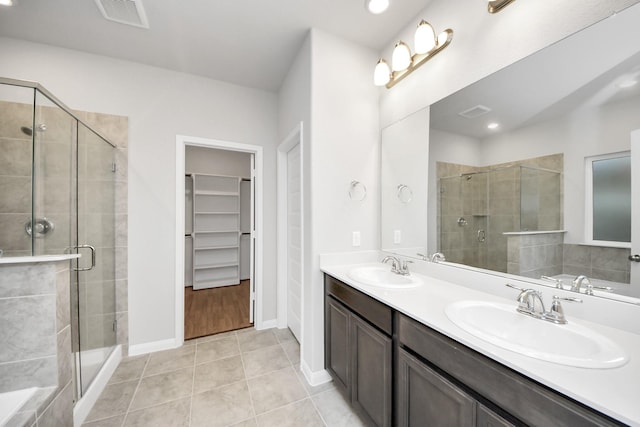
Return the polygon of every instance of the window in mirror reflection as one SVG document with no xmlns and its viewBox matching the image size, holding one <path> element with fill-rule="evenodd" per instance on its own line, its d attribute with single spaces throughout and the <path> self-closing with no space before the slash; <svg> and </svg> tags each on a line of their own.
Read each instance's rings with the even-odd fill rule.
<svg viewBox="0 0 640 427">
<path fill-rule="evenodd" d="M 587 215 L 591 214 L 591 222 L 587 216 L 587 239 L 596 242 L 610 243 L 611 246 L 629 246 L 631 239 L 631 160 L 629 152 L 587 158 L 587 189 L 591 190 L 586 194 L 591 194 L 591 206 L 587 206 Z"/>
</svg>

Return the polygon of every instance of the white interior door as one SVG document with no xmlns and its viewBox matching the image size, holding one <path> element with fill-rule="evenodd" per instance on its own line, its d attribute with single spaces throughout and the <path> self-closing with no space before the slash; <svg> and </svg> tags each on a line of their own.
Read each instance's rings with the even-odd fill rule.
<svg viewBox="0 0 640 427">
<path fill-rule="evenodd" d="M 631 256 L 640 259 L 640 129 L 631 132 L 631 182 L 632 204 L 632 212 L 631 216 L 632 220 L 631 231 Z M 640 297 L 640 262 L 635 262 L 630 260 L 630 280 L 632 296 Z"/>
<path fill-rule="evenodd" d="M 302 220 L 301 197 L 301 158 L 300 145 L 298 142 L 287 154 L 287 282 L 287 325 L 299 342 L 301 338 L 302 270 Z"/>
<path fill-rule="evenodd" d="M 251 154 L 251 170 L 250 193 L 250 216 L 249 259 L 249 275 L 250 285 L 249 308 L 249 318 L 250 323 L 254 323 L 255 319 L 256 282 L 257 278 L 255 272 L 256 271 L 255 242 L 257 234 L 256 229 L 256 183 L 257 177 L 256 175 L 255 154 Z"/>
</svg>

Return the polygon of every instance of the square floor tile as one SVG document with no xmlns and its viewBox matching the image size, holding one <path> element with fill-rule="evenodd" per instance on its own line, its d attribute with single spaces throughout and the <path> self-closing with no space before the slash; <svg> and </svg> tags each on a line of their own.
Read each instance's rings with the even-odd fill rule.
<svg viewBox="0 0 640 427">
<path fill-rule="evenodd" d="M 134 357 L 123 359 L 112 376 L 109 382 L 109 384 L 135 380 L 140 378 L 146 365 L 148 359 L 148 355 L 144 355 L 142 356 Z"/>
<path fill-rule="evenodd" d="M 197 365 L 195 369 L 194 386 L 194 393 L 198 393 L 221 386 L 237 382 L 245 379 L 245 375 L 242 360 L 240 356 L 233 356 L 228 358 L 218 360 Z"/>
<path fill-rule="evenodd" d="M 128 413 L 123 427 L 140 427 L 159 426 L 182 427 L 189 427 L 190 418 L 191 398 L 187 397 L 182 399 L 151 407 L 144 409 L 133 411 Z"/>
<path fill-rule="evenodd" d="M 143 374 L 145 377 L 159 373 L 172 371 L 188 367 L 193 366 L 195 362 L 196 346 L 182 346 L 178 348 L 153 353 L 149 356 L 149 360 Z"/>
<path fill-rule="evenodd" d="M 192 399 L 191 422 L 191 427 L 206 427 L 228 426 L 254 417 L 254 414 L 246 381 L 236 383 L 193 395 Z"/>
<path fill-rule="evenodd" d="M 264 330 L 259 330 L 252 329 L 247 331 L 237 333 L 238 341 L 242 352 L 247 352 L 278 344 L 276 337 L 272 329 Z"/>
<path fill-rule="evenodd" d="M 204 343 L 212 341 L 221 340 L 219 339 L 231 337 L 236 335 L 236 331 L 230 331 L 228 332 L 224 332 L 198 338 L 191 340 L 200 343 Z"/>
<path fill-rule="evenodd" d="M 297 341 L 295 337 L 289 328 L 284 328 L 282 329 L 274 329 L 274 333 L 277 339 L 280 343 L 289 342 L 293 341 L 297 343 Z"/>
<path fill-rule="evenodd" d="M 124 414 L 128 409 L 134 394 L 138 385 L 138 380 L 133 381 L 107 385 L 93 407 L 86 420 L 88 422 L 112 417 L 119 414 Z"/>
<path fill-rule="evenodd" d="M 101 420 L 85 423 L 81 425 L 84 427 L 122 427 L 123 422 L 125 418 L 125 414 Z"/>
<path fill-rule="evenodd" d="M 248 383 L 256 414 L 260 414 L 308 397 L 308 395 L 296 375 L 292 367 L 287 368 L 248 380 Z"/>
<path fill-rule="evenodd" d="M 281 345 L 287 356 L 293 365 L 296 366 L 300 364 L 300 347 L 297 341 L 289 341 L 281 344 Z"/>
<path fill-rule="evenodd" d="M 179 370 L 146 377 L 142 379 L 132 402 L 130 410 L 135 410 L 157 405 L 188 396 L 192 393 L 194 367 Z"/>
<path fill-rule="evenodd" d="M 335 382 L 331 381 L 321 384 L 317 386 L 313 386 L 309 384 L 303 374 L 300 370 L 296 368 L 296 373 L 300 381 L 308 393 L 312 395 L 318 394 L 326 391 L 335 389 Z"/>
<path fill-rule="evenodd" d="M 202 344 L 198 343 L 196 353 L 196 363 L 198 364 L 212 361 L 240 354 L 238 343 L 236 336 L 230 336 L 219 340 L 203 343 Z"/>
<path fill-rule="evenodd" d="M 301 401 L 288 405 L 282 407 L 275 410 L 258 416 L 257 418 L 258 426 L 263 427 L 297 427 L 301 426 L 308 427 L 323 427 L 324 424 L 318 412 L 310 399 L 306 399 Z"/>
<path fill-rule="evenodd" d="M 367 426 L 355 413 L 346 399 L 337 389 L 332 389 L 318 394 L 311 397 L 326 424 L 333 427 L 338 427 Z"/>
<path fill-rule="evenodd" d="M 244 353 L 242 356 L 245 371 L 247 378 L 255 377 L 270 372 L 284 368 L 291 365 L 291 363 L 280 345 L 275 345 Z"/>
</svg>

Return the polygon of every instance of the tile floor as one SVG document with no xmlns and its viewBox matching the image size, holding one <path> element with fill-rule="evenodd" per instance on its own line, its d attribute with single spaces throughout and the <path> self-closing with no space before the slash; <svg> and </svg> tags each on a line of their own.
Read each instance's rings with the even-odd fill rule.
<svg viewBox="0 0 640 427">
<path fill-rule="evenodd" d="M 309 386 L 299 370 L 299 345 L 288 329 L 272 329 L 260 331 L 250 328 L 187 341 L 181 348 L 123 359 L 83 425 L 87 427 L 161 426 L 174 427 L 227 426 L 363 426 L 364 424 L 332 383 L 314 387 Z"/>
</svg>

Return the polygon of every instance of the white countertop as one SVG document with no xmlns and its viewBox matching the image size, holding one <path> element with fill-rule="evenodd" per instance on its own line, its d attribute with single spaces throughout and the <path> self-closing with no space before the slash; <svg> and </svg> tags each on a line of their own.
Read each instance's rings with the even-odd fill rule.
<svg viewBox="0 0 640 427">
<path fill-rule="evenodd" d="M 396 290 L 366 285 L 354 281 L 347 276 L 347 272 L 354 267 L 369 265 L 381 266 L 381 263 L 369 264 L 324 266 L 321 270 L 412 318 L 489 357 L 557 391 L 624 423 L 640 427 L 640 335 L 568 316 L 568 320 L 592 329 L 617 343 L 629 355 L 629 361 L 622 367 L 610 369 L 599 369 L 577 368 L 534 359 L 496 346 L 482 340 L 464 331 L 449 320 L 445 313 L 445 308 L 452 302 L 464 300 L 480 300 L 511 304 L 516 308 L 515 297 L 511 300 L 425 275 L 411 273 L 423 279 L 424 284 L 414 288 Z"/>
</svg>

